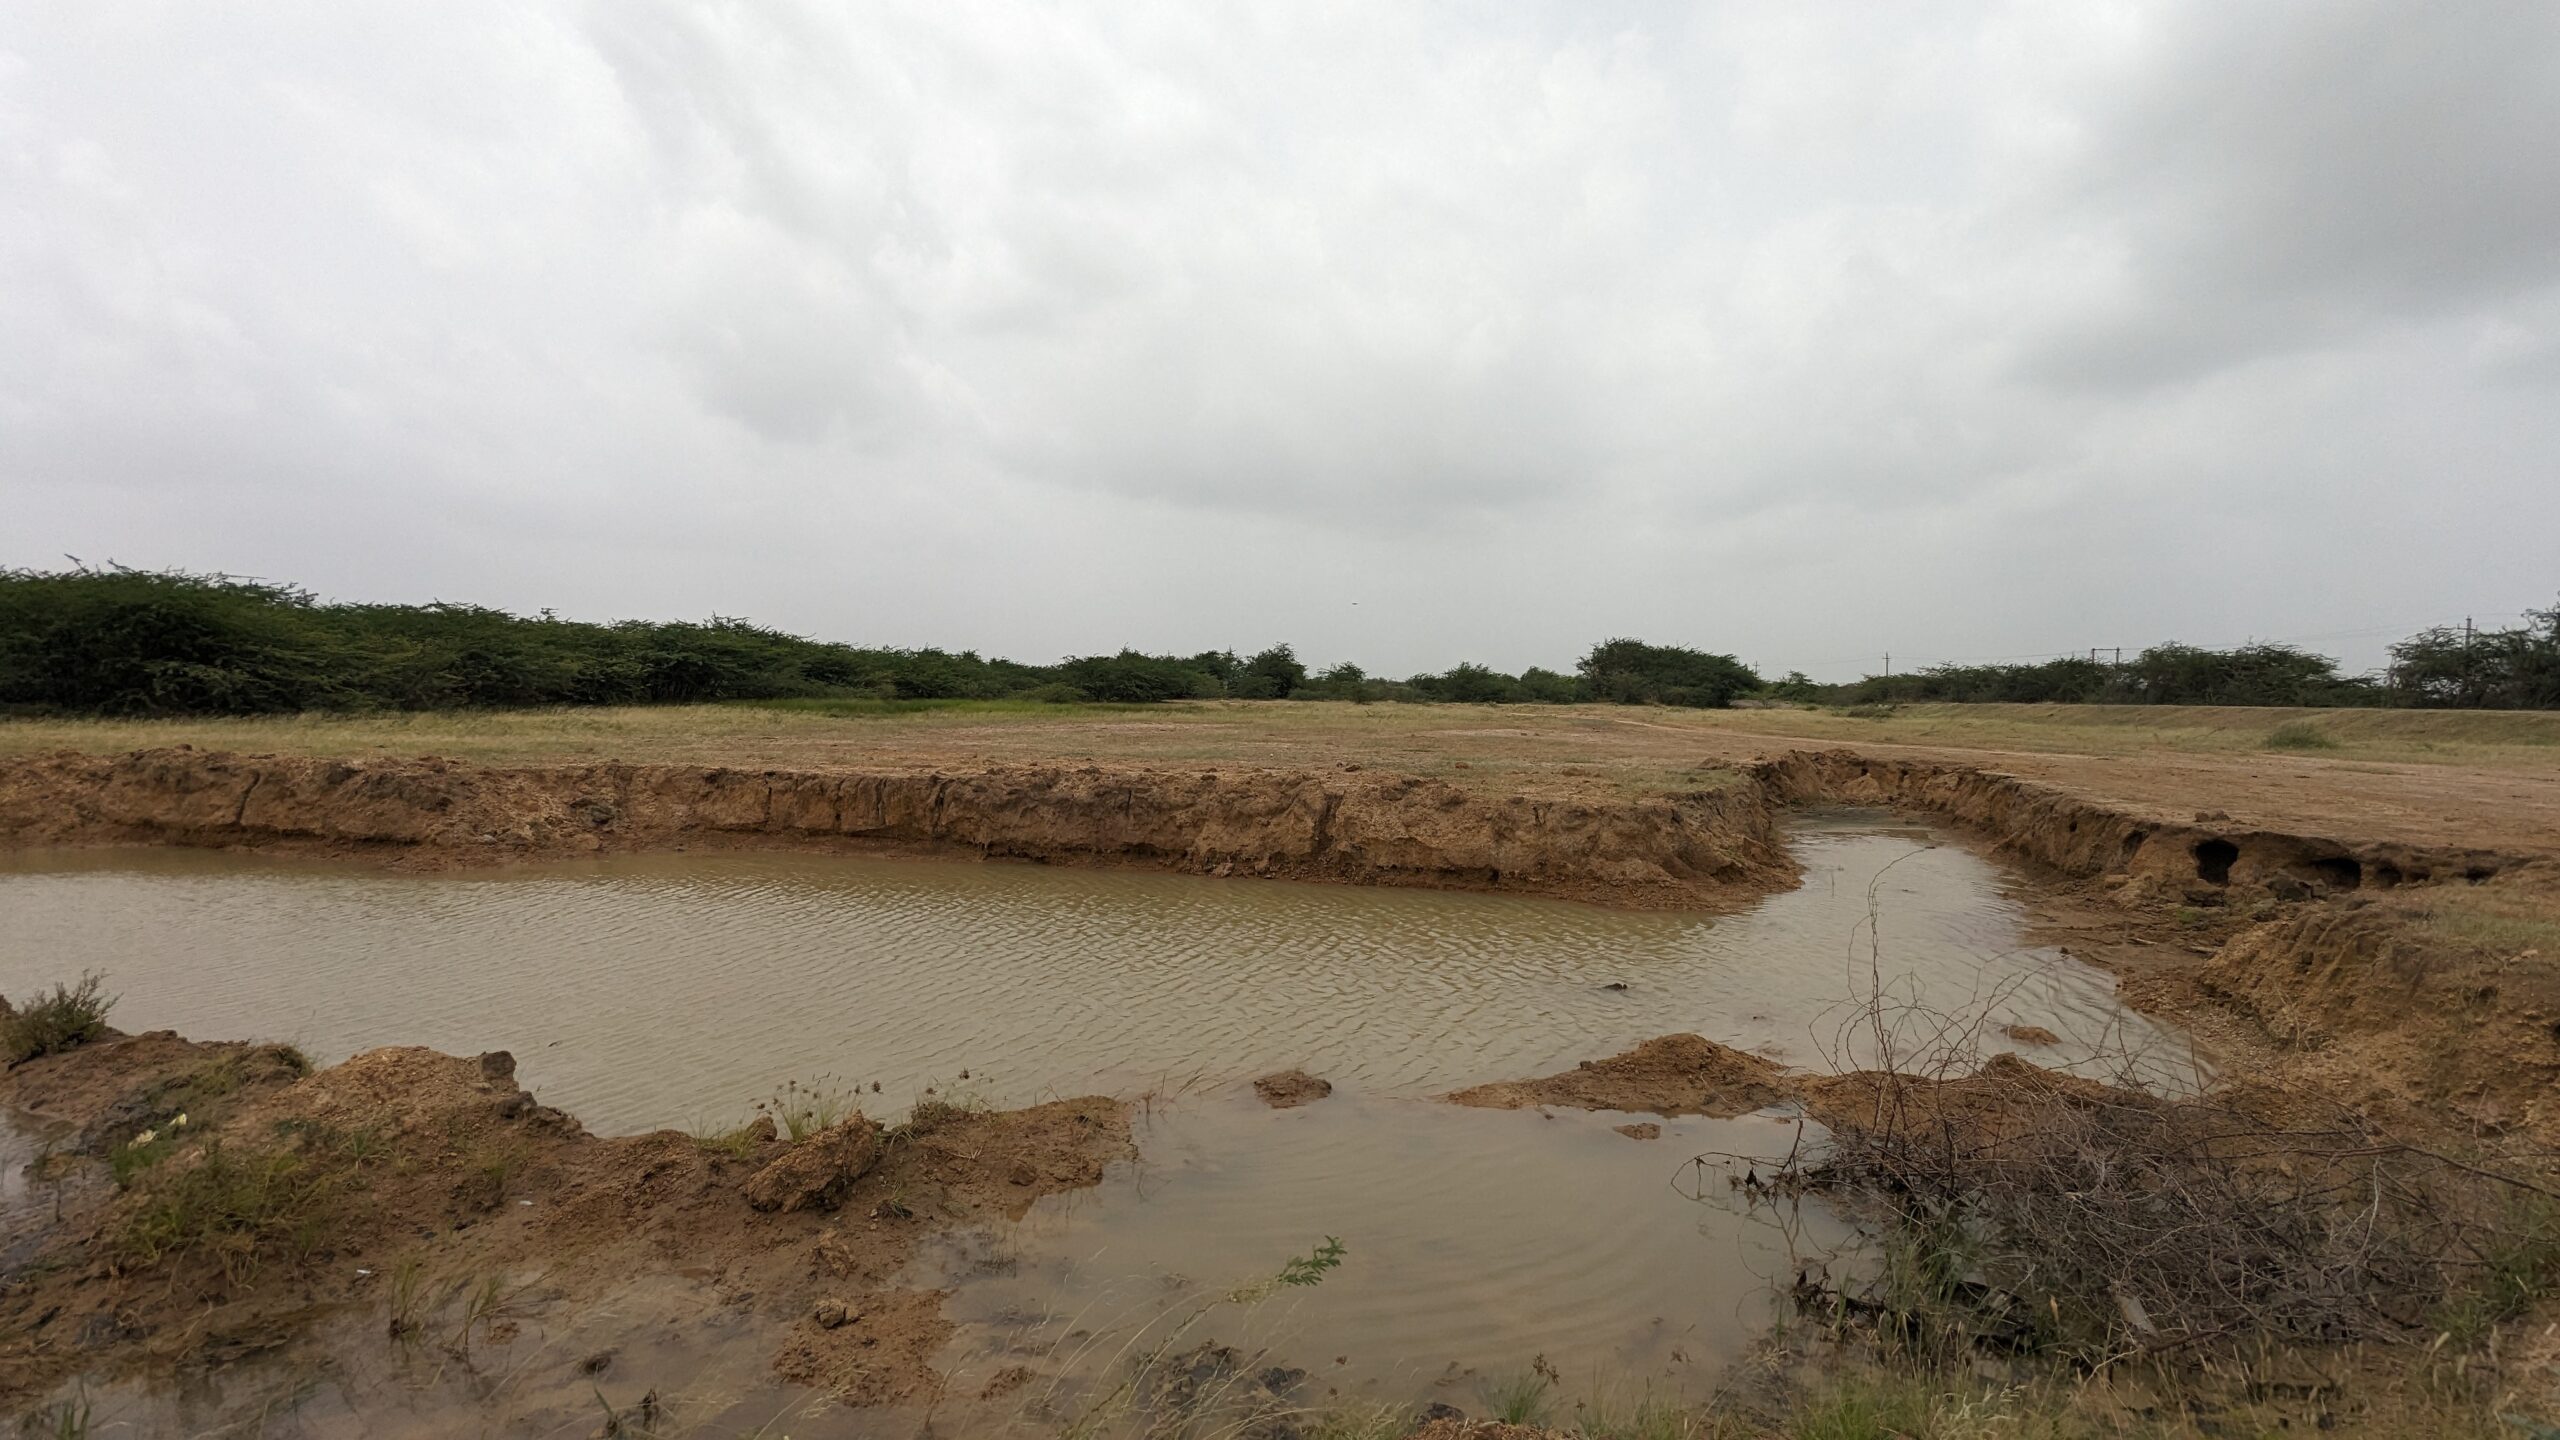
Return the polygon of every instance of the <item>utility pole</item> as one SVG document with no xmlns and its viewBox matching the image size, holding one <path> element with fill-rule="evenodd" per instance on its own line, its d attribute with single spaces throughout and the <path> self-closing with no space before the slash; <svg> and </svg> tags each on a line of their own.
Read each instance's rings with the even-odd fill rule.
<svg viewBox="0 0 2560 1440">
<path fill-rule="evenodd" d="M 1890 678 L 1892 673 L 1890 652 L 1886 652 L 1883 657 L 1884 669 L 1884 676 Z"/>
</svg>

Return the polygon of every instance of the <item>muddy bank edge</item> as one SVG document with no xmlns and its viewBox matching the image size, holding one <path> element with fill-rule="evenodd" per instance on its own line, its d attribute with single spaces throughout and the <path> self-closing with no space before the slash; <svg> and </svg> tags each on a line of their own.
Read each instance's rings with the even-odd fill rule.
<svg viewBox="0 0 2560 1440">
<path fill-rule="evenodd" d="M 2490 852 L 2248 830 L 2134 814 L 1975 767 L 1806 751 L 1759 763 L 1717 788 L 1631 798 L 1501 795 L 1388 772 L 1001 765 L 965 771 L 790 771 L 613 763 L 550 767 L 485 767 L 437 758 L 346 760 L 240 755 L 181 746 L 110 756 L 65 753 L 0 761 L 0 847 L 180 844 L 365 856 L 406 865 L 463 865 L 695 846 L 962 853 L 1056 863 L 1126 864 L 1194 873 L 1517 892 L 1649 908 L 1728 908 L 1791 884 L 1798 873 L 1776 834 L 1779 811 L 1812 802 L 1880 805 L 1948 820 L 2029 861 L 2074 877 L 2145 877 L 2163 887 L 2264 888 L 2289 896 L 2490 877 L 2520 858 Z"/>
</svg>

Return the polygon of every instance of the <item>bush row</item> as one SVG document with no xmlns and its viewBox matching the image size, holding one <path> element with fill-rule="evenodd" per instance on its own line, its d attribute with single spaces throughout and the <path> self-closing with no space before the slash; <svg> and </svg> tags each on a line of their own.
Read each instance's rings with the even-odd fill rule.
<svg viewBox="0 0 2560 1440">
<path fill-rule="evenodd" d="M 2151 647 L 2121 665 L 2071 657 L 2034 664 L 1947 666 L 1824 686 L 1795 673 L 1770 684 L 1731 656 L 1619 638 L 1594 646 L 1569 674 L 1534 666 L 1514 676 L 1473 662 L 1401 679 L 1374 677 L 1350 662 L 1312 673 L 1285 644 L 1253 654 L 1150 655 L 1131 650 L 1034 665 L 938 649 L 870 648 L 816 641 L 721 616 L 702 622 L 578 622 L 462 604 L 380 605 L 325 603 L 299 587 L 219 575 L 85 568 L 66 571 L 0 570 L 0 709 L 98 715 L 246 714 L 322 710 L 422 710 L 839 697 L 891 700 L 994 699 L 1123 703 L 1209 698 L 1496 703 L 1608 703 L 1722 707 L 1748 697 L 1814 703 L 2004 702 L 2560 708 L 2560 603 L 2507 630 L 2423 632 L 2391 648 L 2395 663 L 2383 676 L 2343 676 L 2332 659 L 2278 643 L 2215 650 L 2173 643 Z"/>
<path fill-rule="evenodd" d="M 1636 703 L 1723 705 L 1759 687 L 1759 678 L 1730 657 L 1616 639 L 1595 648 L 1573 676 L 1534 668 L 1517 677 L 1472 664 L 1398 681 L 1374 679 L 1348 663 L 1312 676 L 1286 644 L 1246 657 L 1224 650 L 1174 657 L 1127 650 L 1038 666 L 937 649 L 868 648 L 816 641 L 721 616 L 705 622 L 586 623 L 460 604 L 374 605 L 325 603 L 299 587 L 219 575 L 85 568 L 64 572 L 0 571 L 0 706 L 23 712 L 132 716 L 352 710 L 421 710 L 835 697 L 911 700 L 1008 698 L 1133 703 L 1199 698 L 1556 702 L 1605 699 Z"/>
</svg>

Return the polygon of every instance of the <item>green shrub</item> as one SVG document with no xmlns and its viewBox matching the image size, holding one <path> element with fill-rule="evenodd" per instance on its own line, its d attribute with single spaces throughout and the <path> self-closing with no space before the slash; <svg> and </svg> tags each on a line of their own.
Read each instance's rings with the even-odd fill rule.
<svg viewBox="0 0 2560 1440">
<path fill-rule="evenodd" d="M 106 1032 L 105 1017 L 114 1004 L 114 998 L 100 995 L 101 976 L 86 972 L 75 986 L 56 985 L 50 994 L 37 997 L 22 1008 L 10 1010 L 0 1001 L 0 1054 L 11 1067 L 34 1058 L 60 1053 L 97 1039 Z"/>
<path fill-rule="evenodd" d="M 1633 639 L 1613 638 L 1596 646 L 1579 662 L 1579 670 L 1595 698 L 1619 703 L 1728 708 L 1734 699 L 1761 688 L 1761 678 L 1730 655 L 1714 654 L 1684 647 L 1651 645 Z"/>
</svg>

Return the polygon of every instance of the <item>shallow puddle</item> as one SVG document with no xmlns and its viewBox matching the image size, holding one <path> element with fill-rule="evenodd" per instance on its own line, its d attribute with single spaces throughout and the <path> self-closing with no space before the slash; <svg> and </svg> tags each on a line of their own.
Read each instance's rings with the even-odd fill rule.
<svg viewBox="0 0 2560 1440">
<path fill-rule="evenodd" d="M 1096 1090 L 1146 1099 L 1139 1160 L 1096 1190 L 1042 1201 L 1022 1225 L 934 1244 L 907 1279 L 954 1288 L 951 1415 L 1051 1432 L 1159 1344 L 1215 1341 L 1307 1373 L 1297 1399 L 1445 1400 L 1475 1414 L 1537 1366 L 1563 1376 L 1557 1394 L 1699 1394 L 1763 1324 L 1789 1248 L 1836 1237 L 1817 1216 L 1793 1238 L 1719 1194 L 1686 1196 L 1684 1162 L 1701 1151 L 1783 1153 L 1796 1132 L 1780 1117 L 1669 1121 L 1656 1141 L 1618 1135 L 1619 1114 L 1462 1111 L 1427 1099 L 1459 1085 L 1552 1072 L 1665 1032 L 1688 1031 L 1814 1069 L 1859 1062 L 1857 1000 L 1882 985 L 1895 1002 L 2052 1030 L 2062 1042 L 2026 1051 L 2041 1063 L 2112 1069 L 2136 1051 L 2164 1076 L 2184 1069 L 2181 1046 L 2120 1007 L 2104 974 L 2021 940 L 2021 912 L 1996 868 L 1968 849 L 1874 815 L 1830 814 L 1794 823 L 1806 884 L 1729 918 L 1636 914 L 1541 900 L 993 864 L 777 855 L 664 855 L 486 874 L 412 876 L 181 850 L 0 857 L 0 993 L 105 971 L 121 1028 L 292 1040 L 323 1064 L 380 1043 L 515 1052 L 526 1084 L 602 1132 L 733 1123 L 787 1082 L 862 1089 L 873 1114 L 894 1115 L 930 1086 L 1004 1105 Z M 1333 1099 L 1271 1112 L 1251 1098 L 1252 1076 L 1296 1065 L 1333 1080 Z M 1320 1284 L 1227 1300 L 1331 1236 L 1343 1260 Z M 842 1411 L 803 1434 L 872 1424 Z"/>
</svg>

